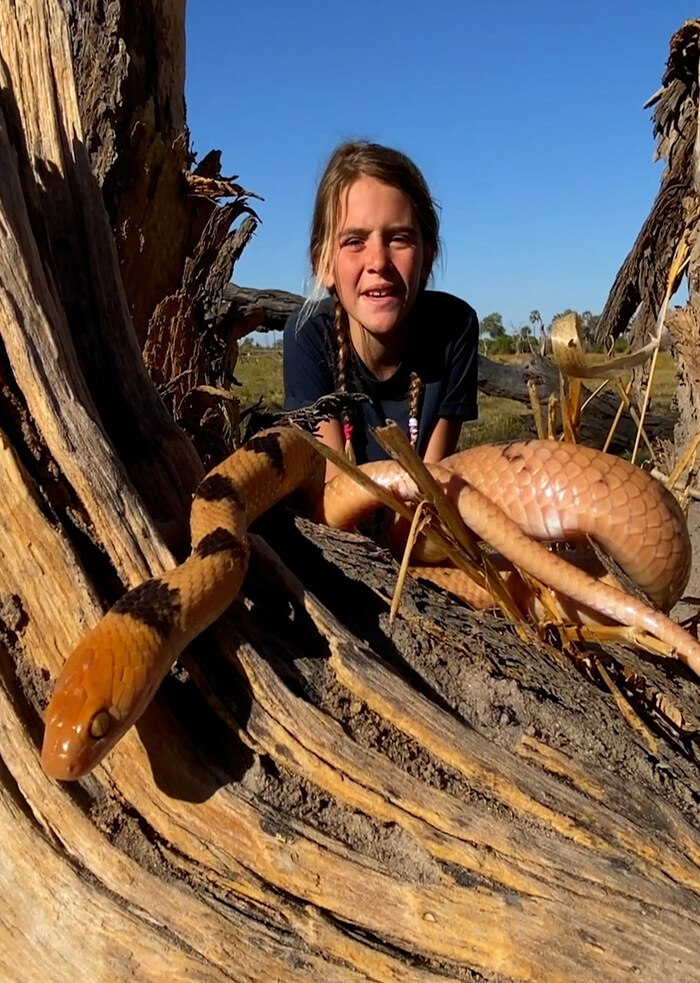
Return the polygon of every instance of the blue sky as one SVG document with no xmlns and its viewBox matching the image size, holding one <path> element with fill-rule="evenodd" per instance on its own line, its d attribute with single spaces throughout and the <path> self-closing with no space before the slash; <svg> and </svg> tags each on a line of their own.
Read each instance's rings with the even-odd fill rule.
<svg viewBox="0 0 700 983">
<path fill-rule="evenodd" d="M 481 316 L 500 311 L 508 328 L 526 322 L 531 309 L 538 308 L 546 321 L 564 308 L 600 312 L 617 272 L 648 213 L 659 185 L 663 164 L 653 162 L 651 115 L 642 105 L 659 87 L 672 35 L 684 21 L 700 15 L 700 7 L 689 0 L 591 0 L 584 5 L 558 0 L 432 0 L 356 0 L 342 5 L 331 0 L 260 0 L 243 6 L 220 0 L 189 0 L 187 19 L 187 108 L 193 147 L 199 158 L 215 147 L 222 151 L 222 171 L 263 196 L 258 211 L 263 223 L 235 269 L 234 280 L 241 285 L 305 292 L 308 285 L 308 230 L 316 185 L 331 150 L 345 138 L 365 137 L 400 148 L 417 162 L 441 208 L 444 254 L 433 284 L 467 299 Z"/>
</svg>

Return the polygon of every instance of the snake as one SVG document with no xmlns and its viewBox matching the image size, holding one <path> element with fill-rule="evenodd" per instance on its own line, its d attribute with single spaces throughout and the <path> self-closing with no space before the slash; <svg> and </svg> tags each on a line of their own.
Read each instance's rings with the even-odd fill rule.
<svg viewBox="0 0 700 983">
<path fill-rule="evenodd" d="M 191 553 L 183 563 L 125 593 L 85 635 L 59 671 L 46 711 L 41 763 L 48 777 L 64 781 L 79 779 L 92 770 L 141 716 L 183 649 L 230 606 L 240 590 L 246 572 L 250 550 L 248 530 L 257 517 L 283 499 L 294 499 L 294 507 L 336 528 L 351 528 L 380 502 L 343 472 L 324 485 L 324 460 L 296 427 L 278 426 L 254 436 L 204 477 L 194 496 L 190 514 Z M 452 455 L 429 469 L 454 501 L 466 525 L 516 567 L 602 617 L 647 632 L 666 643 L 680 660 L 700 676 L 700 643 L 665 614 L 682 594 L 690 573 L 691 547 L 684 516 L 674 496 L 658 481 L 631 463 L 588 447 L 551 441 L 528 440 L 503 444 L 486 444 Z M 592 537 L 650 598 L 650 603 L 577 567 L 546 547 L 543 542 L 584 540 Z M 363 471 L 401 500 L 413 500 L 418 491 L 401 467 L 392 460 L 362 465 Z"/>
</svg>

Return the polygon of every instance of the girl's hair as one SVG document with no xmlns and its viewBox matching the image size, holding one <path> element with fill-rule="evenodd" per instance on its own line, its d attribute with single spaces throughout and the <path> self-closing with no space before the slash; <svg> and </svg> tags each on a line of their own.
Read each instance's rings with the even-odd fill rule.
<svg viewBox="0 0 700 983">
<path fill-rule="evenodd" d="M 360 177 L 371 177 L 402 191 L 413 205 L 426 253 L 430 256 L 431 268 L 440 251 L 438 211 L 422 173 L 410 159 L 400 151 L 367 141 L 352 141 L 341 144 L 331 156 L 318 187 L 312 221 L 310 243 L 310 260 L 315 279 L 313 297 L 318 297 L 332 268 L 343 194 Z M 347 314 L 334 292 L 335 309 L 333 326 L 336 355 L 336 386 L 342 392 L 347 390 L 348 361 L 352 350 Z M 408 394 L 409 406 L 409 434 L 413 445 L 417 441 L 419 406 L 423 384 L 414 371 L 411 376 Z M 352 420 L 346 410 L 342 416 L 346 455 L 352 459 Z"/>
</svg>

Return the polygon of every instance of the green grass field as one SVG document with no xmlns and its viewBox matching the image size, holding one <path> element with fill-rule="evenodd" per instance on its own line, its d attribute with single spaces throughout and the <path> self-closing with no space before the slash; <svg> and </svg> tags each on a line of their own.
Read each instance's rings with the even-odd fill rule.
<svg viewBox="0 0 700 983">
<path fill-rule="evenodd" d="M 243 408 L 261 399 L 266 407 L 274 411 L 281 409 L 283 398 L 282 365 L 282 349 L 246 347 L 241 350 L 236 368 L 236 376 L 241 384 L 238 394 Z M 513 400 L 479 395 L 479 421 L 464 424 L 460 443 L 462 447 L 529 436 L 528 421 L 532 418 L 528 407 Z M 674 363 L 669 353 L 662 353 L 658 361 L 653 390 L 654 408 L 658 413 L 668 409 L 675 393 L 676 383 Z"/>
<path fill-rule="evenodd" d="M 241 388 L 237 392 L 243 409 L 261 399 L 266 407 L 273 411 L 280 411 L 284 397 L 282 370 L 282 348 L 245 347 L 240 350 L 235 370 L 236 377 L 241 384 Z"/>
</svg>

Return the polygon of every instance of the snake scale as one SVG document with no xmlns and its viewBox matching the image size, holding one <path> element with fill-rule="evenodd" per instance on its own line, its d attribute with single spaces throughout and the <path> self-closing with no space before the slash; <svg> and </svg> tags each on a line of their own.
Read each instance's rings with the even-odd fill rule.
<svg viewBox="0 0 700 983">
<path fill-rule="evenodd" d="M 170 572 L 150 580 L 125 594 L 81 641 L 59 673 L 45 717 L 42 765 L 50 778 L 74 780 L 91 771 L 139 717 L 183 648 L 230 605 L 240 588 L 248 564 L 248 527 L 259 515 L 292 492 L 315 504 L 316 517 L 332 526 L 348 528 L 378 503 L 346 475 L 340 475 L 323 488 L 323 460 L 293 427 L 269 429 L 250 440 L 206 476 L 194 496 L 190 521 L 192 549 L 189 558 Z M 685 520 L 674 498 L 661 484 L 631 464 L 589 448 L 546 441 L 528 441 L 499 445 L 484 445 L 454 455 L 430 469 L 455 501 L 466 524 L 510 562 L 586 608 L 606 618 L 646 631 L 667 643 L 684 663 L 700 676 L 700 644 L 665 614 L 601 579 L 588 574 L 542 546 L 538 540 L 576 541 L 591 535 L 660 608 L 668 611 L 684 588 L 690 572 L 691 552 Z M 362 468 L 399 497 L 411 499 L 416 491 L 402 469 L 392 462 L 378 462 Z"/>
</svg>

